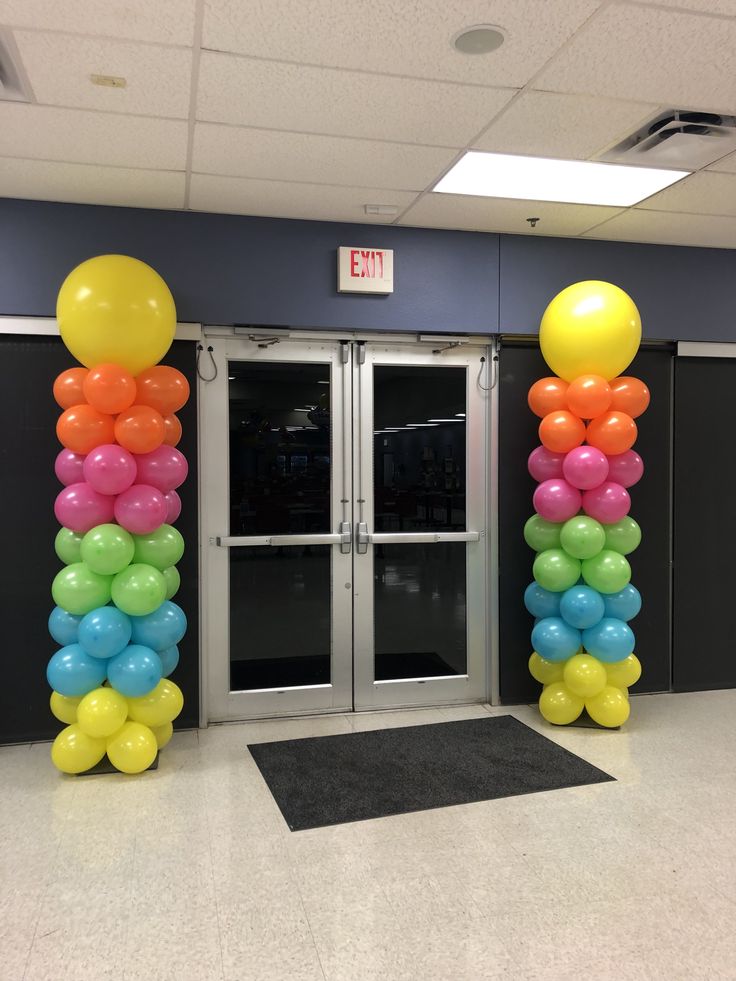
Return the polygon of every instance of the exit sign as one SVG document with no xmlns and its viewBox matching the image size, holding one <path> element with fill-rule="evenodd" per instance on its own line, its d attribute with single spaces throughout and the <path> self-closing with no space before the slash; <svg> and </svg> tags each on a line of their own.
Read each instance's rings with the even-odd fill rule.
<svg viewBox="0 0 736 981">
<path fill-rule="evenodd" d="M 355 247 L 338 247 L 338 292 L 389 294 L 393 292 L 393 250 Z"/>
</svg>

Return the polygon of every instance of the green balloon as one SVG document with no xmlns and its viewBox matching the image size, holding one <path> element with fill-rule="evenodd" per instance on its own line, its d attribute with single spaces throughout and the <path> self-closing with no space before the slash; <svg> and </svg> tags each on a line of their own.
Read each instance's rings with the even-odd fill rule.
<svg viewBox="0 0 736 981">
<path fill-rule="evenodd" d="M 642 535 L 640 527 L 633 518 L 626 516 L 619 521 L 605 526 L 605 547 L 621 554 L 626 555 L 634 551 L 640 543 Z"/>
<path fill-rule="evenodd" d="M 149 535 L 134 536 L 135 549 L 134 562 L 148 564 L 161 571 L 177 564 L 180 560 L 184 551 L 184 541 L 180 531 L 168 524 L 163 524 Z"/>
<path fill-rule="evenodd" d="M 81 562 L 81 556 L 80 548 L 83 536 L 66 527 L 62 527 L 57 534 L 55 540 L 55 550 L 58 557 L 63 563 L 67 565 Z"/>
<path fill-rule="evenodd" d="M 100 575 L 92 571 L 82 561 L 67 566 L 56 575 L 52 584 L 52 594 L 55 604 L 73 615 L 83 616 L 95 609 L 104 606 L 110 601 L 112 577 Z"/>
<path fill-rule="evenodd" d="M 631 577 L 631 569 L 628 561 L 621 553 L 608 549 L 603 549 L 596 557 L 582 561 L 582 574 L 586 584 L 604 594 L 616 593 L 623 589 L 629 582 Z"/>
<path fill-rule="evenodd" d="M 134 563 L 123 570 L 112 579 L 112 599 L 116 607 L 130 616 L 144 616 L 156 610 L 166 598 L 166 581 L 162 573 L 150 565 Z"/>
<path fill-rule="evenodd" d="M 581 573 L 581 564 L 579 560 L 571 556 L 561 548 L 552 548 L 539 553 L 534 561 L 533 570 L 533 576 L 537 583 L 545 589 L 555 592 L 560 592 L 568 589 L 577 583 Z"/>
<path fill-rule="evenodd" d="M 179 590 L 180 584 L 180 575 L 176 567 L 172 566 L 163 570 L 163 575 L 166 582 L 166 599 L 168 600 L 173 598 Z"/>
<path fill-rule="evenodd" d="M 130 533 L 120 526 L 113 523 L 106 523 L 94 527 L 83 536 L 81 547 L 81 553 L 82 559 L 91 570 L 102 575 L 114 575 L 120 572 L 130 564 L 133 559 L 134 551 L 133 538 Z"/>
<path fill-rule="evenodd" d="M 524 537 L 526 542 L 534 551 L 539 552 L 560 547 L 560 531 L 563 523 L 555 523 L 548 521 L 536 513 L 526 521 L 524 528 Z"/>
<path fill-rule="evenodd" d="M 578 559 L 589 559 L 596 555 L 605 547 L 606 539 L 604 528 L 596 519 L 583 515 L 577 515 L 569 520 L 563 525 L 560 535 L 561 545 L 567 553 Z"/>
</svg>

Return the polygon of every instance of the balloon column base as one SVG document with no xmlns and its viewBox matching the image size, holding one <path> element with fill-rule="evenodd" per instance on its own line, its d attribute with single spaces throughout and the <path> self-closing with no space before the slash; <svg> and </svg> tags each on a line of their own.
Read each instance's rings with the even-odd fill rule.
<svg viewBox="0 0 736 981">
<path fill-rule="evenodd" d="M 594 729 L 605 731 L 620 731 L 621 726 L 602 726 L 589 716 L 587 712 L 585 708 L 577 719 L 567 725 L 572 727 L 576 727 Z"/>
<path fill-rule="evenodd" d="M 75 776 L 82 777 L 90 775 L 111 774 L 121 775 L 121 771 L 114 766 L 106 756 L 100 762 L 93 767 L 83 772 L 75 774 Z M 158 767 L 160 753 L 157 753 L 156 757 L 147 770 L 156 770 Z"/>
</svg>

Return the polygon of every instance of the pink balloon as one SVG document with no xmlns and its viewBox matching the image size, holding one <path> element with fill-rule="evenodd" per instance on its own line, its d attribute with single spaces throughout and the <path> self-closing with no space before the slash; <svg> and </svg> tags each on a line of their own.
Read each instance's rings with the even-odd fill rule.
<svg viewBox="0 0 736 981">
<path fill-rule="evenodd" d="M 176 490 L 171 490 L 165 495 L 165 499 L 167 506 L 167 510 L 166 523 L 173 524 L 178 518 L 181 512 L 182 508 L 181 500 Z"/>
<path fill-rule="evenodd" d="M 528 471 L 534 479 L 541 482 L 553 478 L 559 478 L 563 476 L 562 466 L 565 454 L 552 452 L 542 445 L 533 450 L 528 459 Z"/>
<path fill-rule="evenodd" d="M 582 498 L 579 491 L 561 478 L 552 478 L 541 483 L 537 488 L 533 497 L 534 508 L 542 518 L 552 522 L 560 522 L 567 521 L 579 512 Z"/>
<path fill-rule="evenodd" d="M 630 487 L 637 483 L 642 477 L 644 470 L 643 460 L 632 448 L 621 454 L 608 456 L 609 468 L 609 477 L 626 488 Z"/>
<path fill-rule="evenodd" d="M 141 482 L 157 488 L 165 493 L 174 490 L 183 483 L 187 476 L 188 470 L 188 465 L 185 457 L 179 450 L 166 444 L 162 444 L 155 450 L 149 453 L 136 456 L 138 471 L 138 478 Z"/>
<path fill-rule="evenodd" d="M 607 479 L 609 470 L 608 460 L 605 454 L 595 447 L 587 445 L 581 445 L 568 452 L 562 466 L 564 478 L 573 486 L 581 490 L 588 490 L 598 486 Z"/>
<path fill-rule="evenodd" d="M 99 524 L 108 523 L 113 520 L 114 506 L 114 498 L 99 493 L 86 482 L 78 482 L 63 489 L 57 496 L 54 507 L 56 517 L 60 524 L 80 534 L 85 533 Z"/>
<path fill-rule="evenodd" d="M 141 484 L 135 484 L 115 498 L 114 510 L 115 520 L 124 528 L 132 534 L 147 534 L 155 530 L 166 521 L 167 511 L 167 506 L 163 492 L 149 485 Z"/>
<path fill-rule="evenodd" d="M 631 504 L 629 492 L 620 484 L 609 480 L 597 487 L 582 494 L 583 508 L 586 514 L 604 524 L 617 522 L 628 514 Z"/>
<path fill-rule="evenodd" d="M 84 455 L 77 454 L 65 448 L 58 453 L 55 462 L 55 473 L 59 481 L 65 486 L 84 481 L 83 469 Z"/>
<path fill-rule="evenodd" d="M 136 464 L 133 454 L 118 444 L 103 444 L 92 450 L 86 457 L 84 463 L 84 475 L 86 480 L 94 489 L 103 494 L 116 495 L 128 489 L 136 480 Z"/>
</svg>

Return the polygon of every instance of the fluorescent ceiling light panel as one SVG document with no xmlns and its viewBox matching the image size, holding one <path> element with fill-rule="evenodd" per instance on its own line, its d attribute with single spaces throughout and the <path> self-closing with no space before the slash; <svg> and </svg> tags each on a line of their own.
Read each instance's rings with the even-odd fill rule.
<svg viewBox="0 0 736 981">
<path fill-rule="evenodd" d="M 433 192 L 463 195 L 626 207 L 633 205 L 689 175 L 689 171 L 668 170 L 584 161 L 542 158 L 468 151 L 434 187 Z"/>
</svg>

